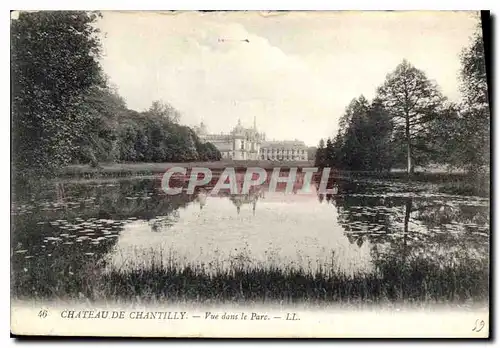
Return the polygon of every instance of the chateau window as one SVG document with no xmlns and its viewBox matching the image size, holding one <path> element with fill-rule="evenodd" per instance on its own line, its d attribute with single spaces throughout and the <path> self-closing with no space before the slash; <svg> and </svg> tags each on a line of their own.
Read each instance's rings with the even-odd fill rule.
<svg viewBox="0 0 500 348">
<path fill-rule="evenodd" d="M 244 150 L 244 143 L 242 140 L 240 149 L 243 150 Z"/>
</svg>

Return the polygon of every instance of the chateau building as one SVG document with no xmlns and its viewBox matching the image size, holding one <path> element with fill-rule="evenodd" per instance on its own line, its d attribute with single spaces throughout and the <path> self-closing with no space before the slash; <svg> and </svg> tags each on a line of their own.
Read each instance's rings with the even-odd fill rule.
<svg viewBox="0 0 500 348">
<path fill-rule="evenodd" d="M 294 140 L 292 141 L 265 141 L 261 144 L 260 153 L 260 159 L 265 160 L 292 161 L 308 161 L 307 147 L 303 141 Z"/>
<path fill-rule="evenodd" d="M 307 147 L 304 142 L 298 140 L 288 141 L 266 141 L 265 134 L 257 131 L 256 120 L 254 117 L 254 124 L 252 128 L 246 128 L 242 126 L 240 120 L 230 133 L 210 134 L 203 122 L 198 126 L 193 127 L 197 134 L 202 141 L 213 143 L 221 153 L 223 159 L 242 160 L 269 160 L 290 161 L 294 160 L 307 161 Z"/>
</svg>

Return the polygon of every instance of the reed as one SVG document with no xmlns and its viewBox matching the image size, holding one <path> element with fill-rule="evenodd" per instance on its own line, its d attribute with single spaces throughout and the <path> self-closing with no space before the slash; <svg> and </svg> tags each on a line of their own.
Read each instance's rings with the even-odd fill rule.
<svg viewBox="0 0 500 348">
<path fill-rule="evenodd" d="M 459 262 L 445 260 L 438 263 L 415 255 L 404 260 L 393 258 L 379 262 L 373 271 L 347 274 L 333 265 L 327 268 L 324 264 L 314 268 L 255 264 L 235 260 L 229 266 L 179 263 L 173 259 L 164 260 L 160 257 L 152 257 L 148 263 L 136 268 L 124 268 L 108 265 L 102 260 L 89 264 L 78 271 L 71 271 L 64 263 L 51 265 L 50 270 L 36 264 L 28 270 L 13 274 L 12 290 L 14 297 L 23 298 L 64 299 L 84 299 L 90 301 L 108 301 L 145 302 L 154 301 L 177 302 L 193 301 L 202 303 L 269 302 L 294 303 L 375 303 L 396 302 L 425 303 L 456 303 L 488 301 L 489 287 L 489 267 L 487 259 L 470 259 Z"/>
</svg>

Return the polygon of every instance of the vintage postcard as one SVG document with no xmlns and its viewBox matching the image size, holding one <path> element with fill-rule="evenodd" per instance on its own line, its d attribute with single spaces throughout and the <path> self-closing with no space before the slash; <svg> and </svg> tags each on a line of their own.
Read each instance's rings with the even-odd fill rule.
<svg viewBox="0 0 500 348">
<path fill-rule="evenodd" d="M 149 337 L 488 338 L 490 334 L 490 112 L 488 88 L 488 13 L 473 11 L 329 11 L 290 12 L 15 11 L 11 13 L 12 146 L 11 249 L 11 333 L 15 335 Z"/>
</svg>

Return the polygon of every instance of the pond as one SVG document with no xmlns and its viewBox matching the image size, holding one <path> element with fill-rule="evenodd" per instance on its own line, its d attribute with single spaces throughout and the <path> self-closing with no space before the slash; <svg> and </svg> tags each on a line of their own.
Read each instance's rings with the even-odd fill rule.
<svg viewBox="0 0 500 348">
<path fill-rule="evenodd" d="M 126 272 L 149 269 L 154 265 L 198 268 L 208 273 L 239 267 L 257 269 L 295 269 L 317 275 L 326 270 L 354 278 L 362 274 L 376 274 L 389 265 L 393 273 L 406 264 L 416 267 L 410 261 L 419 259 L 418 274 L 430 283 L 432 274 L 447 267 L 472 267 L 470 272 L 489 272 L 489 199 L 470 196 L 455 196 L 437 193 L 431 185 L 406 183 L 401 181 L 363 180 L 335 180 L 339 191 L 334 195 L 320 195 L 313 189 L 310 194 L 259 191 L 244 195 L 231 195 L 222 192 L 214 197 L 202 189 L 192 194 L 166 195 L 161 188 L 160 179 L 150 178 L 79 182 L 58 182 L 43 188 L 35 196 L 19 198 L 12 205 L 11 261 L 13 276 L 13 290 L 17 297 L 62 296 L 73 291 L 82 293 L 90 269 L 100 272 Z M 488 289 L 485 284 L 472 284 L 464 293 L 473 294 L 476 289 Z"/>
</svg>

